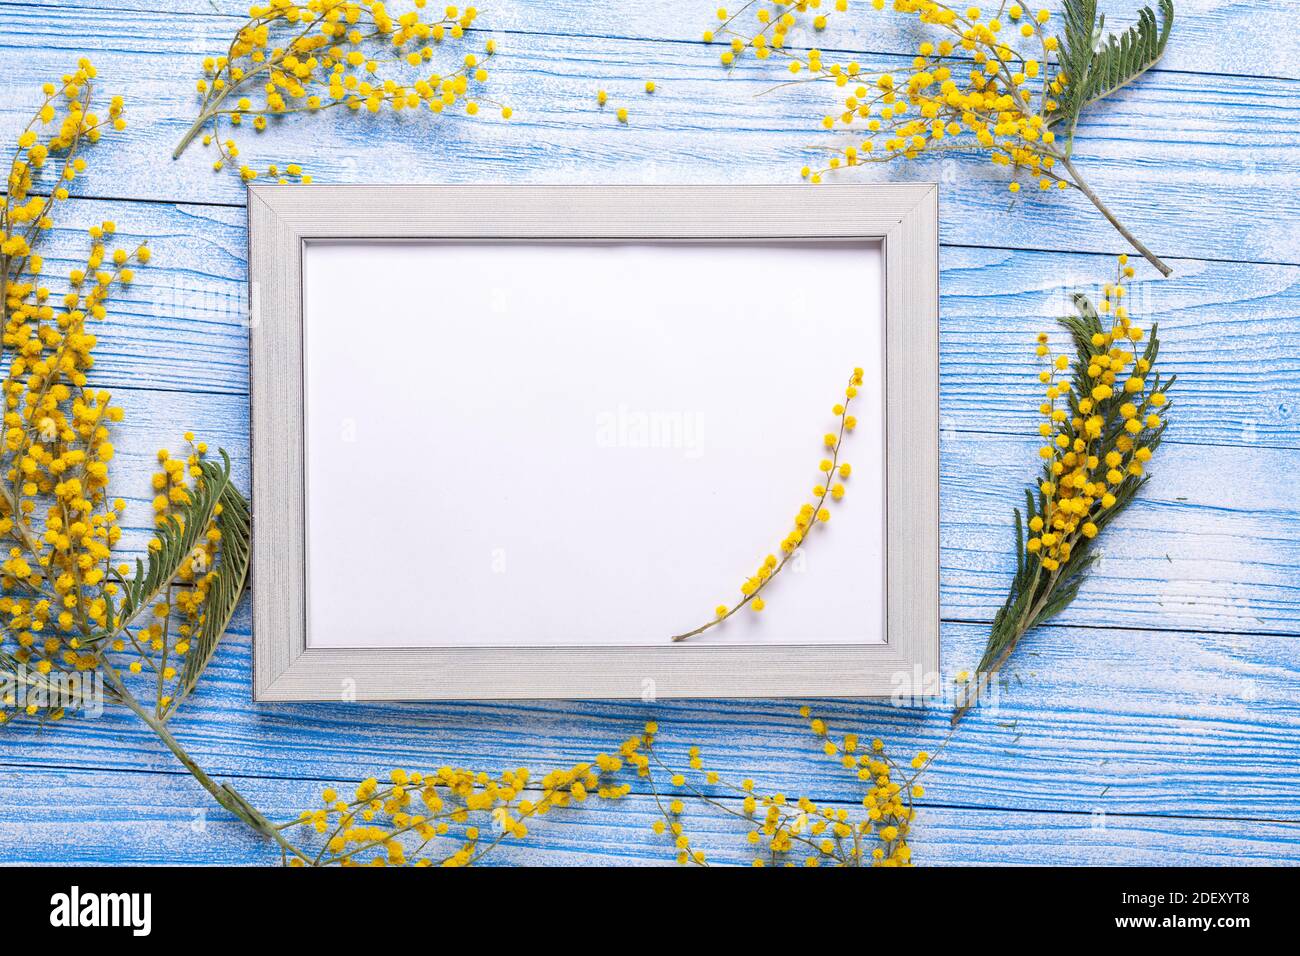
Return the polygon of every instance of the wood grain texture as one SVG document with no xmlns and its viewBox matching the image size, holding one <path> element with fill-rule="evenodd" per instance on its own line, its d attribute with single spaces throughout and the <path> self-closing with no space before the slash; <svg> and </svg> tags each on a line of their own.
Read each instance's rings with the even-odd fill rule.
<svg viewBox="0 0 1300 956">
<path fill-rule="evenodd" d="M 1300 39 L 1286 5 L 1255 0 L 1177 0 L 1174 37 L 1156 70 L 1300 78 Z M 716 4 L 707 0 L 658 0 L 642 3 L 596 3 L 589 0 L 515 0 L 483 6 L 476 30 L 492 34 L 552 34 L 673 41 L 698 44 L 704 30 L 716 27 Z M 931 34 L 910 18 L 873 10 L 866 0 L 851 0 L 848 14 L 833 18 L 834 26 L 821 32 L 802 26 L 789 32 L 789 47 L 798 49 L 814 46 L 829 54 L 837 51 L 909 54 Z M 166 9 L 179 17 L 179 27 L 188 28 L 190 17 L 224 16 L 235 25 L 245 18 L 250 4 L 241 0 L 171 0 Z M 1134 22 L 1134 13 L 1146 0 L 1101 3 L 1110 31 L 1122 32 Z M 112 12 L 158 12 L 157 0 L 109 0 L 96 8 Z M 45 8 L 77 8 L 71 0 L 50 0 L 40 5 Z M 0 5 L 31 6 L 30 0 L 0 0 Z M 743 1 L 727 5 L 734 13 Z"/>
<path fill-rule="evenodd" d="M 248 394 L 245 209 L 183 204 L 74 199 L 46 240 L 47 274 L 64 275 L 88 249 L 84 227 L 105 219 L 114 220 L 125 242 L 148 238 L 155 256 L 129 289 L 115 294 L 112 320 L 97 326 L 96 376 L 104 386 Z M 1300 267 L 1180 259 L 1175 261 L 1178 282 L 1142 281 L 1130 287 L 1134 314 L 1161 323 L 1162 362 L 1179 373 L 1177 428 L 1169 435 L 1170 442 L 1300 448 Z M 1032 338 L 1069 309 L 1068 295 L 1079 288 L 1099 295 L 1099 285 L 1113 276 L 1114 261 L 1100 255 L 947 247 L 941 253 L 941 426 L 946 432 L 983 431 L 1025 434 L 1039 392 Z M 112 154 L 90 152 L 91 163 L 110 162 Z M 744 277 L 734 277 L 738 293 L 744 286 Z"/>
<path fill-rule="evenodd" d="M 22 768 L 0 779 L 0 802 L 9 812 L 0 818 L 0 858 L 13 865 L 94 864 L 109 856 L 124 864 L 265 865 L 279 863 L 279 856 L 223 811 L 208 807 L 204 794 L 192 780 L 135 773 L 111 772 L 40 774 Z M 1146 816 L 1017 813 L 1013 822 L 1002 812 L 943 807 L 923 809 L 914 836 L 920 862 L 933 864 L 1060 865 L 1275 865 L 1288 863 L 1300 837 L 1300 825 L 1255 821 L 1188 821 Z M 666 839 L 650 831 L 657 814 L 652 798 L 632 796 L 610 804 L 596 800 L 531 821 L 527 839 L 503 844 L 484 863 L 547 866 L 671 865 L 674 854 Z M 752 858 L 744 841 L 745 823 L 719 811 L 694 808 L 683 817 L 684 826 L 714 864 L 747 865 Z M 253 780 L 239 782 L 241 792 L 276 820 L 288 819 L 314 803 L 320 786 L 313 781 L 296 782 Z M 50 795 L 57 795 L 62 810 L 57 820 L 47 818 Z M 51 847 L 63 847 L 58 859 L 52 858 Z"/>
<path fill-rule="evenodd" d="M 1300 671 L 1293 654 L 1294 639 L 1048 626 L 1034 633 L 1013 666 L 995 707 L 972 714 L 927 775 L 928 802 L 969 807 L 1173 814 L 1178 816 L 1297 820 L 1296 793 L 1300 791 Z M 231 634 L 174 726 L 182 743 L 218 778 L 278 777 L 292 780 L 357 781 L 395 768 L 446 764 L 494 771 L 524 765 L 543 771 L 607 753 L 651 718 L 661 723 L 661 746 L 678 766 L 686 763 L 686 747 L 700 745 L 707 765 L 737 779 L 749 776 L 770 790 L 842 802 L 861 800 L 861 784 L 826 758 L 791 701 L 636 702 L 542 701 L 415 704 L 252 704 L 250 697 L 249 615 L 246 605 L 235 619 Z M 99 719 L 46 727 L 8 727 L 2 763 L 8 768 L 116 768 L 166 775 L 184 772 L 130 714 L 109 712 Z M 895 755 L 937 751 L 947 731 L 947 710 L 847 701 L 809 701 L 836 731 L 881 736 Z M 946 624 L 943 635 L 945 655 L 968 662 L 977 655 L 988 629 L 979 625 Z"/>
<path fill-rule="evenodd" d="M 243 156 L 261 168 L 268 162 L 306 162 L 320 182 L 789 182 L 836 137 L 820 129 L 829 91 L 805 88 L 760 97 L 782 74 L 770 64 L 747 63 L 730 76 L 699 45 L 574 36 L 528 35 L 503 48 L 488 94 L 515 107 L 513 120 L 451 116 L 431 124 L 427 113 L 285 118 L 262 136 L 243 135 Z M 1119 93 L 1083 118 L 1074 154 L 1075 163 L 1128 226 L 1159 254 L 1297 264 L 1300 194 L 1294 189 L 1300 121 L 1296 81 L 1164 71 Z M 125 18 L 97 9 L 0 6 L 0 35 L 22 38 L 24 72 L 0 76 L 0 119 L 26 109 L 38 77 L 58 76 L 83 52 L 96 58 L 103 89 L 127 96 L 135 131 L 117 146 L 118 165 L 89 171 L 81 188 L 84 195 L 243 204 L 243 187 L 236 176 L 212 174 L 211 157 L 196 145 L 174 164 L 166 159 L 197 111 L 192 84 L 205 54 L 222 50 L 232 23 L 222 16 L 187 16 L 183 32 L 165 15 L 144 13 Z M 869 166 L 852 174 L 867 180 L 937 181 L 944 184 L 942 238 L 947 243 L 1057 249 L 1068 235 L 1068 248 L 1081 251 L 1123 252 L 1124 241 L 1077 192 L 1009 196 L 1001 170 L 978 158 Z M 626 126 L 595 105 L 595 88 L 604 86 L 633 112 Z M 905 60 L 871 56 L 863 64 L 895 69 Z M 650 75 L 660 84 L 653 97 L 637 91 Z M 1269 228 L 1237 228 L 1259 221 Z"/>
<path fill-rule="evenodd" d="M 1215 451 L 1212 446 L 1170 442 L 1151 463 L 1151 484 L 1102 541 L 1103 558 L 1073 606 L 1060 617 L 1061 623 L 1173 630 L 1201 630 L 1247 634 L 1297 634 L 1300 600 L 1295 568 L 1300 565 L 1300 515 L 1285 484 L 1273 480 L 1293 466 L 1298 455 L 1291 449 L 1243 446 Z M 1037 442 L 1029 438 L 949 429 L 940 434 L 941 606 L 945 620 L 988 621 L 1005 596 L 1011 559 L 1010 509 L 1035 469 Z M 140 548 L 147 539 L 151 474 L 157 445 L 177 442 L 189 428 L 232 453 L 237 479 L 247 487 L 248 425 L 246 398 L 240 396 L 118 390 L 127 417 L 116 443 L 115 480 L 128 503 L 123 548 Z M 1230 456 L 1233 481 L 1220 481 L 1220 473 Z M 1033 431 L 1032 411 L 1020 431 Z"/>
<path fill-rule="evenodd" d="M 1135 286 L 1136 313 L 1161 320 L 1165 367 L 1180 374 L 1173 426 L 1147 494 L 1107 533 L 1103 563 L 1067 617 L 1034 633 L 1017 657 L 997 711 L 972 714 L 932 772 L 916 852 L 921 863 L 1300 862 L 1300 683 L 1295 646 L 1300 630 L 1297 511 L 1286 480 L 1299 464 L 1300 297 L 1297 293 L 1297 61 L 1292 9 L 1255 0 L 1181 0 L 1170 50 L 1159 69 L 1092 114 L 1080 136 L 1080 164 L 1129 225 L 1175 263 L 1175 279 Z M 144 543 L 152 451 L 191 428 L 235 452 L 236 481 L 248 487 L 243 190 L 196 149 L 174 164 L 165 159 L 193 109 L 194 70 L 234 25 L 232 0 L 180 0 L 161 15 L 152 1 L 0 3 L 0 137 L 30 114 L 35 89 L 86 52 L 101 66 L 102 89 L 128 95 L 132 128 L 96 147 L 79 191 L 51 240 L 48 274 L 59 275 L 83 247 L 80 228 L 104 217 L 153 242 L 155 257 L 101 327 L 95 378 L 126 406 L 114 479 L 129 500 L 127 548 Z M 252 159 L 308 161 L 322 182 L 787 182 L 818 142 L 821 91 L 753 98 L 772 74 L 749 65 L 728 79 L 693 37 L 707 4 L 508 0 L 484 15 L 508 31 L 492 86 L 516 108 L 516 121 L 298 120 L 244 144 Z M 941 364 L 943 653 L 950 669 L 975 661 L 1007 575 L 1009 502 L 1032 465 L 1036 365 L 1028 348 L 1071 289 L 1105 280 L 1122 242 L 1077 195 L 1010 200 L 991 167 L 956 159 L 943 165 L 873 169 L 870 176 L 941 180 Z M 847 804 L 859 791 L 821 756 L 787 701 L 252 705 L 247 601 L 198 694 L 177 717 L 177 734 L 214 773 L 228 776 L 275 817 L 297 810 L 322 781 L 356 780 L 395 765 L 557 766 L 609 748 L 650 716 L 660 720 L 671 755 L 699 742 L 712 766 L 772 788 Z M 123 714 L 73 725 L 7 728 L 0 741 L 0 862 L 270 862 L 274 859 L 210 805 L 150 736 Z M 504 853 L 500 861 L 596 864 L 662 862 L 641 795 Z M 936 748 L 947 726 L 944 712 L 848 702 L 816 702 L 838 728 L 883 736 L 901 751 Z M 909 53 L 916 38 L 866 17 L 854 43 L 886 65 Z M 598 85 L 627 100 L 634 122 L 622 129 L 591 102 Z M 718 822 L 695 824 L 718 860 L 742 862 Z M 187 829 L 199 809 L 212 821 L 205 832 Z M 1120 26 L 1127 5 L 1102 3 Z M 653 99 L 637 91 L 652 76 L 660 85 Z"/>
</svg>

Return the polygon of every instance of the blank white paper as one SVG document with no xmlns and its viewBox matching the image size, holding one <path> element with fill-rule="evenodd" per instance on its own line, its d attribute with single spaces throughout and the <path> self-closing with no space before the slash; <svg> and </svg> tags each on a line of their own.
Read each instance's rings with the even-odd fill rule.
<svg viewBox="0 0 1300 956">
<path fill-rule="evenodd" d="M 851 407 L 859 422 L 840 454 L 854 469 L 828 523 L 813 528 L 798 556 L 763 592 L 765 611 L 744 610 L 692 642 L 763 644 L 876 643 L 884 641 L 884 383 L 881 254 L 872 242 L 660 243 L 309 241 L 304 250 L 308 636 L 309 647 L 381 647 L 660 644 L 711 619 L 716 605 L 739 603 L 741 583 L 779 546 L 819 478 L 823 436 L 838 423 L 832 412 L 855 365 L 865 369 L 865 383 Z"/>
</svg>

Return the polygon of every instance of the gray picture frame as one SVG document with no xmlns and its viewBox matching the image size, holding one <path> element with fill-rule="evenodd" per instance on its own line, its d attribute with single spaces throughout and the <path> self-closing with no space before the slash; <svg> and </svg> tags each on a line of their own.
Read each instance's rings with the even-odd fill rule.
<svg viewBox="0 0 1300 956">
<path fill-rule="evenodd" d="M 938 186 L 911 183 L 807 186 L 627 186 L 253 185 L 248 190 L 249 258 L 249 334 L 252 435 L 254 698 L 259 701 L 580 698 L 839 697 L 920 696 L 936 689 L 939 664 L 938 287 Z M 712 240 L 815 240 L 874 239 L 883 244 L 886 391 L 885 410 L 886 641 L 882 644 L 728 645 L 688 642 L 655 646 L 310 649 L 307 639 L 302 248 L 311 239 Z"/>
</svg>

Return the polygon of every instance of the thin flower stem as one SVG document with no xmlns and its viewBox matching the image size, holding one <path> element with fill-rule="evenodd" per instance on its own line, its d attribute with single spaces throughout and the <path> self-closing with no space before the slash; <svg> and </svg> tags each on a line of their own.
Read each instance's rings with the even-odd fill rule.
<svg viewBox="0 0 1300 956">
<path fill-rule="evenodd" d="M 311 859 L 285 838 L 281 832 L 229 785 L 217 785 L 185 750 L 171 733 L 164 722 L 148 711 L 129 691 L 112 665 L 101 657 L 101 669 L 107 681 L 122 702 L 152 730 L 185 768 L 213 797 L 219 805 L 228 810 L 256 831 L 274 840 L 283 851 L 309 863 Z"/>
<path fill-rule="evenodd" d="M 680 642 L 705 632 L 727 620 L 759 596 L 762 590 L 777 577 L 780 572 L 797 551 L 797 547 L 785 553 L 770 575 L 759 583 L 751 594 L 745 596 L 740 602 L 723 614 L 690 631 L 675 635 L 670 639 L 674 642 Z M 831 468 L 826 472 L 822 493 L 815 507 L 808 529 L 801 534 L 800 546 L 810 530 L 817 522 L 817 515 L 823 507 L 826 499 L 830 492 L 832 481 L 835 475 L 846 429 L 849 406 L 852 399 L 846 396 L 840 416 L 839 429 L 831 460 Z M 856 375 L 849 378 L 851 385 Z"/>
<path fill-rule="evenodd" d="M 202 130 L 205 125 L 215 117 L 217 111 L 215 107 L 220 105 L 228 91 L 223 91 L 222 97 L 213 104 L 214 108 L 203 112 L 187 131 L 178 143 L 172 154 L 172 160 L 179 159 L 194 139 Z"/>
<path fill-rule="evenodd" d="M 687 780 L 681 786 L 703 803 L 740 820 L 751 826 L 759 826 L 753 817 L 710 797 Z M 790 832 L 790 838 L 804 844 L 812 850 L 820 852 L 820 849 L 814 841 L 797 833 Z M 656 763 L 667 773 L 672 774 L 673 770 L 664 763 L 652 746 L 646 749 Z M 782 817 L 782 822 L 794 819 L 792 813 Z M 674 818 L 665 812 L 665 818 L 672 822 Z M 660 810 L 664 813 L 664 808 L 660 804 Z M 658 794 L 656 790 L 655 795 L 658 803 Z"/>
<path fill-rule="evenodd" d="M 989 664 L 976 672 L 974 683 L 963 693 L 961 704 L 955 709 L 951 718 L 951 728 L 955 729 L 969 710 L 976 706 L 982 694 L 981 688 L 987 685 L 1003 667 L 1016 648 L 1019 642 L 1030 629 L 1036 617 L 1052 594 L 1059 572 L 1052 572 L 1041 597 L 1022 617 L 1018 622 L 1011 638 L 1005 646 Z"/>
<path fill-rule="evenodd" d="M 1086 182 L 1067 156 L 1061 156 L 1060 161 L 1069 173 L 1072 182 L 1093 204 L 1097 209 L 1126 240 L 1152 265 L 1165 277 L 1171 276 L 1173 270 L 1131 232 L 1123 224 Z"/>
</svg>

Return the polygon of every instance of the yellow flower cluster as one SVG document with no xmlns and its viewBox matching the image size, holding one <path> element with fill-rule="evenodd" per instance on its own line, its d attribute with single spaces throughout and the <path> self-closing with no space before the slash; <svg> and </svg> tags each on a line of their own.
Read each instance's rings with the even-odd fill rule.
<svg viewBox="0 0 1300 956">
<path fill-rule="evenodd" d="M 841 148 L 823 168 L 804 167 L 803 177 L 817 183 L 829 169 L 901 158 L 912 159 L 941 150 L 982 148 L 993 163 L 1012 171 L 1011 191 L 1020 190 L 1019 176 L 1035 181 L 1039 189 L 1066 188 L 1070 183 L 1053 169 L 1062 158 L 1050 126 L 1066 77 L 1052 72 L 1059 41 L 1044 30 L 1051 17 L 1045 8 L 1033 13 L 1016 3 L 986 15 L 977 7 L 959 8 L 930 0 L 894 0 L 893 9 L 940 29 L 944 39 L 920 43 L 910 68 L 902 75 L 869 73 L 857 62 L 829 62 L 815 48 L 803 56 L 785 51 L 786 32 L 810 15 L 816 30 L 827 25 L 819 0 L 807 0 L 757 9 L 758 29 L 734 37 L 721 59 L 729 65 L 749 49 L 762 60 L 781 53 L 794 77 L 832 83 L 842 91 L 842 109 L 821 119 L 824 129 L 844 128 L 867 134 L 865 138 Z M 875 9 L 884 9 L 884 0 L 874 0 Z M 839 2 L 835 10 L 847 10 L 847 3 Z"/>
<path fill-rule="evenodd" d="M 797 0 L 764 4 L 758 0 L 748 0 L 733 14 L 724 7 L 717 8 L 716 17 L 720 24 L 716 29 L 706 29 L 702 38 L 706 44 L 730 37 L 727 47 L 720 56 L 720 62 L 730 67 L 750 49 L 758 59 L 766 60 L 775 52 L 785 49 L 789 30 L 809 20 L 813 29 L 820 32 L 828 26 L 830 9 L 842 14 L 848 10 L 850 0 L 836 0 L 823 6 L 822 0 Z M 731 27 L 743 16 L 753 9 L 758 26 L 747 34 Z M 883 1 L 875 7 L 883 9 Z"/>
<path fill-rule="evenodd" d="M 590 797 L 615 801 L 630 792 L 630 786 L 611 779 L 624 767 L 624 754 L 635 754 L 637 737 L 624 744 L 617 755 L 599 754 L 593 760 L 550 772 L 538 780 L 526 767 L 493 776 L 487 772 L 444 767 L 432 772 L 393 770 L 383 785 L 374 777 L 358 785 L 351 799 L 343 799 L 334 787 L 323 790 L 321 807 L 301 812 L 297 823 L 318 835 L 323 845 L 313 854 L 301 849 L 287 861 L 293 866 L 433 866 L 456 867 L 474 865 L 508 838 L 526 838 L 529 821 L 559 809 L 583 803 Z"/>
<path fill-rule="evenodd" d="M 872 740 L 869 749 L 862 747 L 856 734 L 846 734 L 839 743 L 830 738 L 824 721 L 812 717 L 810 727 L 815 735 L 826 738 L 822 748 L 826 755 L 838 758 L 843 767 L 855 773 L 857 779 L 869 786 L 862 800 L 866 818 L 858 824 L 859 832 L 873 834 L 876 841 L 870 852 L 871 863 L 878 866 L 893 867 L 910 865 L 911 852 L 906 839 L 916 815 L 912 802 L 925 794 L 918 780 L 934 759 L 922 750 L 910 760 L 910 775 L 885 754 L 883 741 L 878 738 Z M 801 708 L 801 715 L 810 718 L 809 708 Z M 851 856 L 862 855 L 856 844 Z"/>
<path fill-rule="evenodd" d="M 855 368 L 846 385 L 843 400 L 836 403 L 831 410 L 836 419 L 835 430 L 823 435 L 824 456 L 819 463 L 819 476 L 812 490 L 812 501 L 801 504 L 794 518 L 792 529 L 781 542 L 782 558 L 770 553 L 741 585 L 741 598 L 735 606 L 717 605 L 713 620 L 691 631 L 673 637 L 672 641 L 681 641 L 702 633 L 723 622 L 748 604 L 757 613 L 765 609 L 765 601 L 760 595 L 771 580 L 777 576 L 804 541 L 814 524 L 829 522 L 832 513 L 826 506 L 828 498 L 839 502 L 845 493 L 844 481 L 851 477 L 852 465 L 839 460 L 845 433 L 853 430 L 857 424 L 855 416 L 849 414 L 849 408 L 863 382 L 863 368 Z"/>
<path fill-rule="evenodd" d="M 1039 427 L 1041 472 L 1025 493 L 1025 510 L 1015 509 L 1016 565 L 1006 601 L 994 616 L 988 639 L 973 677 L 964 670 L 959 676 L 958 703 L 951 718 L 954 729 L 979 700 L 1029 631 L 1066 610 L 1073 602 L 1097 554 L 1093 541 L 1134 499 L 1146 479 L 1147 465 L 1162 439 L 1170 406 L 1167 393 L 1177 377 L 1162 378 L 1156 367 L 1160 344 L 1156 325 L 1146 331 L 1135 324 L 1129 313 L 1126 281 L 1135 275 L 1126 255 L 1119 257 L 1115 282 L 1105 284 L 1096 302 L 1080 292 L 1073 295 L 1075 313 L 1057 320 L 1070 336 L 1073 351 L 1053 355 L 1046 333 L 1038 335 L 1037 354 L 1047 365 L 1038 375 L 1044 390 Z"/>
<path fill-rule="evenodd" d="M 1153 335 L 1141 349 L 1146 332 L 1133 322 L 1124 303 L 1125 281 L 1134 275 L 1127 256 L 1119 256 L 1116 281 L 1105 285 L 1095 311 L 1089 303 L 1071 327 L 1076 355 L 1072 364 L 1069 354 L 1051 355 L 1046 334 L 1040 334 L 1036 351 L 1049 365 L 1038 376 L 1045 387 L 1040 434 L 1045 441 L 1039 452 L 1044 464 L 1038 510 L 1029 517 L 1025 550 L 1040 561 L 1043 569 L 1054 574 L 1069 561 L 1080 540 L 1094 538 L 1121 497 L 1130 496 L 1143 479 L 1146 465 L 1162 435 L 1170 381 L 1164 383 L 1152 372 L 1158 344 Z"/>
<path fill-rule="evenodd" d="M 720 800 L 691 782 L 685 774 L 670 771 L 653 749 L 658 725 L 648 723 L 635 756 L 629 757 L 642 777 L 651 777 L 651 761 L 667 773 L 671 787 L 721 812 L 739 818 L 747 824 L 746 843 L 756 851 L 752 865 L 857 866 L 867 865 L 893 867 L 910 865 L 911 851 L 906 840 L 915 816 L 913 801 L 924 793 L 917 779 L 933 760 L 926 752 L 916 754 L 908 774 L 884 753 L 884 743 L 877 739 L 865 748 L 852 733 L 838 742 L 829 738 L 826 725 L 805 707 L 800 710 L 815 735 L 823 740 L 823 750 L 868 785 L 862 819 L 854 819 L 847 809 L 821 806 L 806 797 L 791 798 L 782 793 L 762 794 L 750 778 L 736 784 L 726 781 L 718 772 L 705 769 L 698 746 L 688 750 L 689 767 L 710 788 L 723 790 L 732 800 Z M 655 790 L 655 798 L 662 817 L 652 825 L 654 833 L 672 838 L 678 864 L 708 866 L 707 855 L 692 843 L 681 822 L 686 807 L 682 798 L 662 796 Z"/>
<path fill-rule="evenodd" d="M 912 855 L 907 841 L 915 816 L 913 801 L 924 794 L 918 779 L 934 760 L 928 753 L 917 753 L 907 772 L 886 755 L 881 740 L 864 747 L 852 733 L 832 742 L 823 721 L 811 718 L 810 728 L 823 742 L 823 749 L 868 786 L 860 820 L 843 808 L 822 807 L 808 799 L 761 793 L 751 779 L 732 785 L 714 771 L 704 769 L 698 747 L 689 748 L 690 769 L 710 788 L 724 790 L 729 799 L 715 798 L 663 763 L 655 747 L 659 726 L 652 720 L 611 753 L 536 778 L 526 767 L 495 775 L 445 766 L 433 771 L 393 770 L 385 781 L 366 779 L 347 797 L 331 786 L 322 791 L 320 803 L 277 831 L 301 830 L 307 836 L 300 846 L 281 840 L 285 861 L 292 866 L 472 866 L 509 839 L 525 839 L 530 821 L 557 809 L 579 805 L 593 797 L 614 801 L 630 794 L 632 783 L 618 780 L 621 773 L 631 773 L 646 781 L 661 816 L 652 825 L 653 832 L 670 840 L 679 865 L 709 866 L 707 854 L 690 837 L 683 825 L 687 799 L 693 799 L 745 822 L 747 844 L 757 850 L 753 865 L 908 866 Z M 656 781 L 660 771 L 676 795 L 668 794 Z"/>
<path fill-rule="evenodd" d="M 114 97 L 104 119 L 91 110 L 96 68 L 83 58 L 75 71 L 43 87 L 43 102 L 19 136 L 7 177 L 8 192 L 0 206 L 0 306 L 5 364 L 2 385 L 4 400 L 3 479 L 0 483 L 0 536 L 7 540 L 0 565 L 0 651 L 14 664 L 45 678 L 93 670 L 99 665 L 90 636 L 108 625 L 118 587 L 111 559 L 125 502 L 108 498 L 109 468 L 115 454 L 108 427 L 123 417 L 107 393 L 87 386 L 96 339 L 87 324 L 105 319 L 112 288 L 132 282 L 132 264 L 148 262 L 150 250 L 142 245 L 131 251 L 109 245 L 117 227 L 107 220 L 89 229 L 90 248 L 83 266 L 70 270 L 67 292 L 56 296 L 43 281 L 44 261 L 37 251 L 41 237 L 52 228 L 55 206 L 69 197 L 68 185 L 87 167 L 80 149 L 98 139 L 104 127 L 125 128 L 123 101 Z M 62 707 L 28 702 L 22 708 L 28 715 L 63 716 Z M 11 686 L 0 710 L 0 723 L 13 716 L 16 697 Z M 38 190 L 44 176 L 51 182 L 44 196 Z"/>
<path fill-rule="evenodd" d="M 88 228 L 89 249 L 84 262 L 69 271 L 65 292 L 56 295 L 46 282 L 38 242 L 53 226 L 56 206 L 69 196 L 68 187 L 87 166 L 81 150 L 107 127 L 121 130 L 126 123 L 122 100 L 113 98 L 103 119 L 90 110 L 96 69 L 84 59 L 58 84 L 45 84 L 41 105 L 19 136 L 7 178 L 9 190 L 0 207 L 0 316 L 3 330 L 3 441 L 0 445 L 0 651 L 0 724 L 20 714 L 47 719 L 63 718 L 66 693 L 79 687 L 83 704 L 87 685 L 72 678 L 117 674 L 109 665 L 109 652 L 126 652 L 133 673 L 148 669 L 157 677 L 157 714 L 163 715 L 172 701 L 165 687 L 178 676 L 175 664 L 186 654 L 191 629 L 200 621 L 220 536 L 215 526 L 180 566 L 177 578 L 163 585 L 176 596 L 153 605 L 151 620 L 135 632 L 120 612 L 126 605 L 130 566 L 113 562 L 126 502 L 109 494 L 110 469 L 116 455 L 110 431 L 124 416 L 107 391 L 93 389 L 88 381 L 97 340 L 91 326 L 107 318 L 111 293 L 134 280 L 134 268 L 151 260 L 149 246 L 114 246 L 118 225 L 106 220 Z M 163 452 L 154 482 L 157 523 L 181 520 L 205 447 L 188 434 L 193 454 L 176 461 Z M 182 621 L 176 638 L 169 629 L 173 602 Z"/>
<path fill-rule="evenodd" d="M 178 157 L 198 134 L 219 152 L 213 168 L 236 167 L 246 182 L 264 175 L 279 182 L 311 182 L 299 163 L 269 166 L 262 172 L 239 162 L 239 146 L 224 128 L 250 125 L 259 133 L 281 116 L 342 108 L 352 113 L 427 109 L 435 115 L 459 107 L 469 116 L 478 115 L 483 104 L 493 105 L 506 120 L 512 109 L 479 96 L 489 76 L 486 63 L 496 53 L 495 41 L 488 41 L 481 53 L 464 53 L 456 63 L 432 68 L 437 47 L 464 39 L 478 15 L 476 8 L 448 6 L 437 16 L 425 16 L 426 0 L 415 0 L 413 10 L 395 16 L 380 0 L 275 0 L 249 9 L 249 20 L 236 32 L 227 54 L 207 58 L 196 88 L 201 100 L 199 116 L 174 153 Z"/>
<path fill-rule="evenodd" d="M 223 511 L 219 502 L 214 509 L 214 515 L 199 542 L 180 564 L 175 579 L 169 583 L 162 598 L 152 605 L 149 622 L 134 632 L 124 626 L 110 644 L 113 651 L 133 654 L 127 669 L 134 674 L 147 674 L 155 683 L 156 712 L 160 716 L 167 715 L 175 702 L 176 681 L 180 678 L 179 667 L 191 649 L 195 628 L 202 622 L 209 590 L 216 577 L 216 564 L 221 536 L 216 519 Z M 152 475 L 154 521 L 157 527 L 173 522 L 178 529 L 185 527 L 185 505 L 190 504 L 196 485 L 203 478 L 198 464 L 206 456 L 207 444 L 196 440 L 192 431 L 184 435 L 190 449 L 186 458 L 176 458 L 166 448 L 158 451 L 159 470 Z M 151 553 L 157 553 L 162 544 L 156 536 L 147 543 Z"/>
<path fill-rule="evenodd" d="M 42 259 L 32 251 L 39 233 L 51 229 L 54 205 L 69 198 L 69 184 L 86 169 L 86 160 L 78 154 L 84 144 L 97 142 L 106 126 L 118 130 L 125 129 L 125 111 L 121 97 L 112 98 L 106 119 L 91 111 L 96 70 L 89 60 L 81 59 L 75 71 L 63 77 L 61 83 L 45 83 L 42 89 L 44 99 L 33 117 L 20 132 L 6 179 L 6 195 L 0 198 L 0 255 L 3 259 L 7 298 L 25 299 L 36 293 L 35 284 L 28 286 L 19 281 L 26 272 L 34 282 L 42 270 Z M 45 196 L 32 190 L 44 172 L 52 182 Z"/>
<path fill-rule="evenodd" d="M 1101 35 L 1104 18 L 1096 17 L 1092 25 L 1067 22 L 1063 34 L 1070 46 L 1048 31 L 1055 26 L 1049 10 L 1001 2 L 989 10 L 929 0 L 890 0 L 893 12 L 916 18 L 935 37 L 918 44 L 910 66 L 895 73 L 872 71 L 858 62 L 828 57 L 815 47 L 802 54 L 788 39 L 795 28 L 825 29 L 833 15 L 849 10 L 849 0 L 751 0 L 735 12 L 717 9 L 718 25 L 704 32 L 704 43 L 726 43 L 719 60 L 730 69 L 749 53 L 759 60 L 779 59 L 789 68 L 788 84 L 823 83 L 835 86 L 835 106 L 819 118 L 822 129 L 850 134 L 848 141 L 828 148 L 828 160 L 803 167 L 802 178 L 819 184 L 829 171 L 898 159 L 916 159 L 960 151 L 980 153 L 1010 173 L 1009 190 L 1019 193 L 1024 183 L 1040 190 L 1077 188 L 1133 247 L 1166 276 L 1173 270 L 1126 228 L 1089 185 L 1071 159 L 1080 111 L 1151 67 L 1160 58 L 1172 24 L 1172 1 L 1160 0 L 1165 26 L 1157 33 L 1155 13 L 1144 7 L 1138 25 L 1118 37 Z M 886 0 L 869 0 L 877 11 L 885 9 Z M 1083 76 L 1068 76 L 1065 62 Z M 1129 51 L 1120 67 L 1120 50 Z"/>
</svg>

